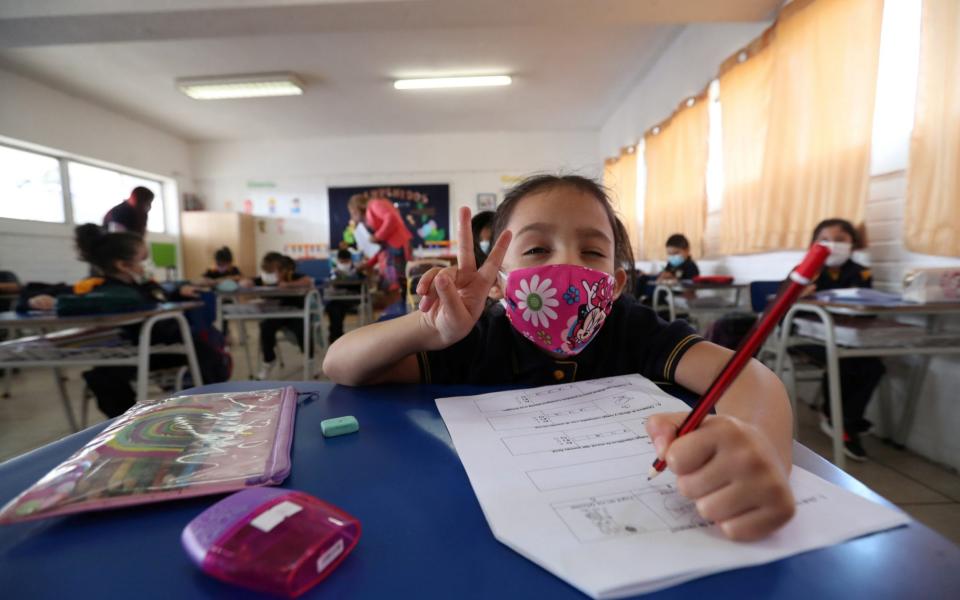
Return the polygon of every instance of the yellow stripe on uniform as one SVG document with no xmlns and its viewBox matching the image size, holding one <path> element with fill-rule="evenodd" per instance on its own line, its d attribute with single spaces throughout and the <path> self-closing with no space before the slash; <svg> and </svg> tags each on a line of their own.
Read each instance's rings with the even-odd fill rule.
<svg viewBox="0 0 960 600">
<path fill-rule="evenodd" d="M 700 338 L 700 336 L 695 334 L 690 334 L 681 340 L 672 350 L 665 363 L 663 374 L 665 379 L 669 381 L 671 379 L 669 374 L 671 370 L 673 361 L 675 360 L 679 352 L 690 342 Z"/>
</svg>

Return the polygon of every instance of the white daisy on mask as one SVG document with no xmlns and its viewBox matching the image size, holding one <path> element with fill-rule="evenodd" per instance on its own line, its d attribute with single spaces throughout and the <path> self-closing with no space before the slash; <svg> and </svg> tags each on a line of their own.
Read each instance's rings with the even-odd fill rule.
<svg viewBox="0 0 960 600">
<path fill-rule="evenodd" d="M 539 275 L 534 274 L 529 281 L 522 279 L 519 284 L 520 288 L 515 293 L 524 321 L 531 322 L 535 326 L 548 327 L 550 319 L 557 319 L 558 315 L 552 308 L 559 305 L 559 301 L 553 297 L 557 294 L 557 290 L 551 287 L 552 279 L 545 279 L 541 281 Z"/>
</svg>

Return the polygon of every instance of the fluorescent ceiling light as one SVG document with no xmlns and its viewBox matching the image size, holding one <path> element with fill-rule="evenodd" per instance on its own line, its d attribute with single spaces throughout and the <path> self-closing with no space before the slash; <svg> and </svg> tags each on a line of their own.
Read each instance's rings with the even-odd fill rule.
<svg viewBox="0 0 960 600">
<path fill-rule="evenodd" d="M 407 79 L 395 80 L 394 85 L 395 89 L 402 90 L 474 87 L 503 86 L 510 85 L 512 81 L 511 77 L 504 75 L 494 76 L 441 77 L 435 78 Z"/>
<path fill-rule="evenodd" d="M 209 100 L 301 95 L 304 93 L 304 84 L 297 76 L 291 73 L 269 73 L 265 74 L 237 75 L 218 77 L 181 78 L 176 80 L 177 87 L 185 94 L 191 98 L 199 100 Z"/>
</svg>

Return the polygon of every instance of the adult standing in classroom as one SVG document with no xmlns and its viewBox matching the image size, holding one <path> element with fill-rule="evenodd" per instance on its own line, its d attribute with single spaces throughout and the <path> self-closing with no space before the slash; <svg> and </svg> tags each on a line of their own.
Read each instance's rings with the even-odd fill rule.
<svg viewBox="0 0 960 600">
<path fill-rule="evenodd" d="M 391 292 L 401 289 L 400 281 L 403 277 L 406 261 L 411 257 L 410 242 L 413 236 L 407 227 L 399 211 L 390 200 L 383 198 L 370 198 L 360 194 L 350 197 L 348 208 L 352 220 L 358 223 L 364 223 L 371 233 L 371 241 L 381 244 L 382 249 L 376 258 L 385 290 Z"/>
<path fill-rule="evenodd" d="M 110 209 L 104 217 L 103 226 L 107 232 L 131 232 L 143 237 L 146 233 L 148 216 L 154 197 L 154 193 L 146 187 L 138 186 L 133 189 L 127 199 Z"/>
</svg>

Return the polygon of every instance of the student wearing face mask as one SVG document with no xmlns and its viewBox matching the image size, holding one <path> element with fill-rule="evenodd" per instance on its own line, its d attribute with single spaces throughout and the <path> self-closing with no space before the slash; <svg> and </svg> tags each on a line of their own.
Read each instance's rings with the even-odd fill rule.
<svg viewBox="0 0 960 600">
<path fill-rule="evenodd" d="M 689 240 L 682 234 L 677 233 L 670 236 L 666 241 L 667 263 L 657 279 L 657 283 L 670 282 L 681 280 L 690 280 L 700 274 L 698 266 L 691 257 Z"/>
<path fill-rule="evenodd" d="M 324 311 L 327 315 L 329 324 L 328 331 L 328 343 L 331 344 L 343 335 L 345 318 L 348 312 L 359 305 L 359 300 L 329 300 L 324 303 Z M 337 253 L 336 261 L 331 276 L 334 286 L 341 285 L 341 287 L 352 284 L 354 291 L 361 284 L 363 277 L 354 264 L 351 252 L 346 249 L 340 249 Z"/>
<path fill-rule="evenodd" d="M 203 273 L 202 278 L 211 283 L 216 283 L 220 281 L 227 280 L 239 281 L 241 278 L 241 273 L 235 264 L 232 252 L 229 247 L 225 246 L 217 250 L 214 254 L 214 260 L 215 266 Z"/>
<path fill-rule="evenodd" d="M 811 244 L 821 244 L 830 248 L 831 253 L 816 280 L 805 291 L 805 296 L 819 291 L 846 288 L 872 288 L 872 275 L 870 269 L 852 260 L 853 251 L 862 247 L 862 242 L 857 231 L 849 221 L 835 218 L 822 221 L 814 229 Z M 885 372 L 885 368 L 881 359 L 874 357 L 852 357 L 839 359 L 841 393 L 843 404 L 844 445 L 846 457 L 859 461 L 867 459 L 859 435 L 868 430 L 871 424 L 863 415 L 875 389 Z M 833 420 L 829 410 L 827 377 L 825 373 L 822 382 L 824 400 L 821 419 L 821 430 L 828 435 L 832 435 Z M 825 365 L 825 349 L 821 346 L 803 346 L 797 349 L 821 366 Z"/>
<path fill-rule="evenodd" d="M 188 284 L 169 294 L 147 276 L 143 265 L 149 255 L 142 237 L 132 232 L 108 232 L 93 223 L 76 227 L 75 242 L 81 259 L 90 264 L 100 275 L 77 282 L 70 291 L 74 294 L 81 295 L 95 291 L 108 295 L 112 293 L 126 297 L 138 295 L 146 308 L 161 302 L 184 300 L 196 298 L 196 291 Z M 82 374 L 101 411 L 108 417 L 119 416 L 135 403 L 136 395 L 131 383 L 136 374 L 136 367 L 97 367 Z M 159 321 L 152 330 L 152 341 L 157 344 L 173 344 L 182 342 L 178 325 L 172 321 Z M 209 375 L 213 372 L 213 364 L 218 358 L 210 347 L 195 338 L 194 343 L 203 376 L 206 383 L 213 383 L 217 380 Z M 159 354 L 151 356 L 150 369 L 159 369 L 185 365 L 186 357 L 180 354 Z M 53 309 L 56 303 L 54 296 L 45 294 L 29 298 L 29 307 L 36 310 Z M 123 327 L 123 336 L 134 344 L 139 340 L 140 324 Z"/>
<path fill-rule="evenodd" d="M 471 220 L 471 229 L 475 243 L 474 252 L 476 260 L 477 268 L 481 267 L 491 248 L 492 243 L 493 223 L 495 213 L 492 211 L 483 211 L 475 215 Z"/>
<path fill-rule="evenodd" d="M 261 274 L 251 282 L 257 286 L 275 286 L 281 288 L 310 288 L 314 286 L 314 279 L 296 270 L 296 263 L 292 258 L 276 252 L 268 252 L 261 261 Z M 286 329 L 293 333 L 302 352 L 304 351 L 303 318 L 291 318 L 287 319 L 270 319 L 260 321 L 260 343 L 263 361 L 255 378 L 262 380 L 268 380 L 275 372 L 277 335 L 280 330 Z M 278 298 L 277 302 L 279 306 L 303 309 L 304 298 L 300 296 Z M 312 345 L 309 351 L 312 357 L 313 351 Z"/>
<path fill-rule="evenodd" d="M 665 322 L 623 292 L 628 279 L 623 265 L 633 263 L 630 243 L 619 226 L 605 190 L 598 183 L 584 177 L 543 175 L 529 178 L 511 190 L 497 210 L 493 228 L 494 244 L 482 267 L 476 268 L 469 209 L 460 209 L 458 232 L 458 266 L 428 270 L 416 288 L 422 298 L 418 311 L 348 332 L 328 349 L 323 371 L 338 384 L 431 383 L 483 385 L 541 385 L 636 373 L 655 381 L 676 385 L 697 395 L 705 391 L 733 353 L 701 339 L 684 321 Z M 773 532 L 791 518 L 795 505 L 787 479 L 791 468 L 792 422 L 789 401 L 782 383 L 763 365 L 753 360 L 726 392 L 700 429 L 675 440 L 676 429 L 688 413 L 654 414 L 645 425 L 655 448 L 677 475 L 678 488 L 696 503 L 698 511 L 732 539 L 757 539 Z"/>
</svg>

